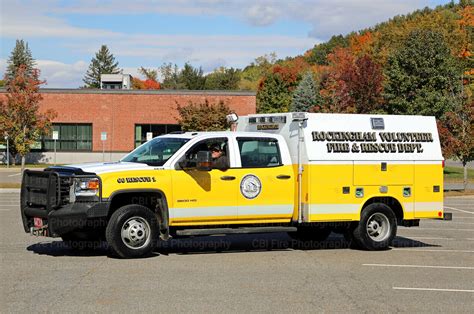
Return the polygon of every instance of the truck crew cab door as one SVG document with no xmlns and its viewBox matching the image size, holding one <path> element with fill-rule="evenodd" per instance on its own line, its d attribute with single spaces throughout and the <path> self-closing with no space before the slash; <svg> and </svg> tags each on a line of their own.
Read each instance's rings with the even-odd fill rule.
<svg viewBox="0 0 474 314">
<path fill-rule="evenodd" d="M 237 137 L 238 155 L 240 159 L 236 170 L 239 185 L 237 198 L 238 202 L 238 214 L 240 223 L 268 223 L 289 222 L 293 216 L 295 195 L 296 188 L 294 170 L 287 150 L 286 143 L 282 142 L 275 138 L 267 137 Z"/>
<path fill-rule="evenodd" d="M 235 162 L 229 153 L 233 147 L 229 147 L 229 139 L 226 137 L 221 137 L 202 140 L 193 145 L 178 162 L 185 160 L 191 163 L 189 168 L 181 169 L 178 167 L 172 174 L 172 182 L 173 198 L 169 211 L 171 225 L 184 226 L 218 224 L 236 223 L 238 214 L 237 209 L 237 201 L 238 181 L 236 177 L 236 170 L 231 168 Z M 218 143 L 227 157 L 229 164 L 229 169 L 213 169 L 209 171 L 197 170 L 192 164 L 196 158 L 198 151 L 206 151 Z"/>
</svg>

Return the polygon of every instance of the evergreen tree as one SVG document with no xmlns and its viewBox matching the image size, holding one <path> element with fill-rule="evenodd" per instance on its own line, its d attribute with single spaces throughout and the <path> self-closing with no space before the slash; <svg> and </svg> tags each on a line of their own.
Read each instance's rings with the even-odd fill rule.
<svg viewBox="0 0 474 314">
<path fill-rule="evenodd" d="M 322 104 L 322 99 L 319 93 L 319 90 L 314 80 L 311 72 L 309 70 L 303 77 L 293 94 L 292 103 L 292 111 L 297 112 L 307 112 L 315 106 Z"/>
<path fill-rule="evenodd" d="M 264 78 L 260 83 L 256 98 L 257 104 L 257 113 L 265 113 L 288 112 L 291 106 L 291 100 L 292 102 L 291 94 L 289 91 L 289 83 L 284 81 L 284 79 L 279 75 L 272 73 Z"/>
<path fill-rule="evenodd" d="M 11 80 L 15 77 L 19 68 L 23 65 L 25 69 L 25 75 L 32 76 L 35 63 L 30 50 L 27 43 L 20 39 L 21 40 L 16 39 L 16 44 L 7 62 L 6 79 Z"/>
<path fill-rule="evenodd" d="M 439 118 L 447 111 L 451 111 L 455 108 L 461 88 L 460 72 L 451 54 L 449 48 L 439 33 L 428 30 L 416 30 L 410 34 L 400 49 L 396 51 L 389 57 L 387 67 L 385 72 L 387 80 L 385 87 L 385 97 L 388 103 L 388 113 L 403 114 L 410 114 L 433 115 Z"/>
<path fill-rule="evenodd" d="M 240 75 L 241 71 L 233 68 L 226 68 L 222 67 L 217 69 L 213 72 L 207 75 L 205 83 L 205 89 L 210 90 L 234 90 L 238 89 L 238 85 L 240 81 Z"/>
<path fill-rule="evenodd" d="M 205 88 L 205 84 L 206 78 L 204 77 L 202 68 L 194 68 L 190 63 L 185 63 L 183 70 L 179 73 L 179 82 L 183 85 L 185 89 L 194 90 L 202 90 Z"/>
<path fill-rule="evenodd" d="M 121 72 L 118 68 L 118 62 L 115 62 L 115 57 L 110 53 L 108 48 L 106 45 L 102 45 L 100 49 L 91 60 L 88 70 L 83 80 L 86 88 L 100 88 L 100 78 L 101 74 L 117 74 Z"/>
</svg>

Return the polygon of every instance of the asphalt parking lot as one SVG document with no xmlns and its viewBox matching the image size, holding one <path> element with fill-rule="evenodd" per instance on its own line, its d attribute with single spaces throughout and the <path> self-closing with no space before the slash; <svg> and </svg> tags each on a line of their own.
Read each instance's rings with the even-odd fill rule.
<svg viewBox="0 0 474 314">
<path fill-rule="evenodd" d="M 32 237 L 23 232 L 19 212 L 19 193 L 1 193 L 0 198 L 0 248 L 1 312 L 70 312 L 103 311 L 126 312 L 130 311 L 257 312 L 312 312 L 316 311 L 339 312 L 346 311 L 369 312 L 472 312 L 474 308 L 474 198 L 447 198 L 445 202 L 446 212 L 453 212 L 453 221 L 424 220 L 419 228 L 400 228 L 392 249 L 379 252 L 368 252 L 349 249 L 341 237 L 335 235 L 320 245 L 307 246 L 292 242 L 285 233 L 204 237 L 176 240 L 159 248 L 153 257 L 136 260 L 122 260 L 109 257 L 105 246 L 80 252 L 69 249 L 58 239 Z"/>
</svg>

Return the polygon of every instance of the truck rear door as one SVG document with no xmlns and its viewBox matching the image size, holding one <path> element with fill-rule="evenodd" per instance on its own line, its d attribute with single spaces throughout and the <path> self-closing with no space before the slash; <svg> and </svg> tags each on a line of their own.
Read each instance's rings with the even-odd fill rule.
<svg viewBox="0 0 474 314">
<path fill-rule="evenodd" d="M 241 223 L 266 223 L 289 222 L 293 215 L 295 191 L 295 180 L 294 171 L 286 147 L 281 147 L 281 145 L 286 145 L 284 142 L 280 143 L 278 139 L 270 137 L 237 137 L 238 157 L 237 167 L 235 172 L 239 183 L 239 189 L 237 197 L 238 211 L 238 218 Z"/>
</svg>

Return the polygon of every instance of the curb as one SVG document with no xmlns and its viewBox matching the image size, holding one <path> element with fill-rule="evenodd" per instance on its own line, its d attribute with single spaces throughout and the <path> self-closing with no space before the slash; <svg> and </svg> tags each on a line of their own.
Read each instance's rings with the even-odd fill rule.
<svg viewBox="0 0 474 314">
<path fill-rule="evenodd" d="M 20 188 L 0 188 L 0 194 L 13 193 L 20 193 Z"/>
</svg>

